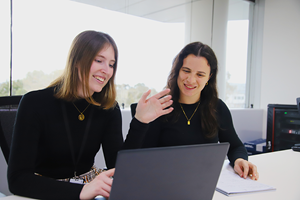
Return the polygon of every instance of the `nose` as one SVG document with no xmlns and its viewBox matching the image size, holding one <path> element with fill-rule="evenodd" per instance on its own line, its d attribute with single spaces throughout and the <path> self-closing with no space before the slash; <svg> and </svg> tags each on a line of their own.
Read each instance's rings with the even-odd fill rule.
<svg viewBox="0 0 300 200">
<path fill-rule="evenodd" d="M 196 79 L 194 76 L 195 75 L 190 74 L 187 79 L 188 82 L 190 83 L 194 83 Z"/>
<path fill-rule="evenodd" d="M 105 62 L 102 66 L 100 70 L 101 72 L 106 74 L 106 72 L 107 74 L 110 66 L 108 65 L 110 64 Z"/>
</svg>

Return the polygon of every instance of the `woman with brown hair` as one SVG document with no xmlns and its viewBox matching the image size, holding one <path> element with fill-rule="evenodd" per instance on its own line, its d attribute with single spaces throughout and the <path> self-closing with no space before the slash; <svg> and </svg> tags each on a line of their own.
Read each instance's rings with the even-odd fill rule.
<svg viewBox="0 0 300 200">
<path fill-rule="evenodd" d="M 194 42 L 185 46 L 179 53 L 174 60 L 172 68 L 167 81 L 167 86 L 170 90 L 170 94 L 172 97 L 174 111 L 167 115 L 160 117 L 148 125 L 145 124 L 145 132 L 148 129 L 144 142 L 143 147 L 156 147 L 199 144 L 209 143 L 228 142 L 231 144 L 227 155 L 231 164 L 240 176 L 246 178 L 249 174 L 252 179 L 258 180 L 258 175 L 256 166 L 249 162 L 247 152 L 243 144 L 238 137 L 234 128 L 230 112 L 226 105 L 222 100 L 218 98 L 217 85 L 217 80 L 218 64 L 217 59 L 213 51 L 209 46 L 199 42 Z"/>
<path fill-rule="evenodd" d="M 8 177 L 9 189 L 14 194 L 39 199 L 92 199 L 100 194 L 108 199 L 111 185 L 117 153 L 120 149 L 133 148 L 139 148 L 144 135 L 140 133 L 140 124 L 150 122 L 160 116 L 171 112 L 173 108 L 168 108 L 172 103 L 170 95 L 166 95 L 170 90 L 165 90 L 147 99 L 150 91 L 146 92 L 139 102 L 136 114 L 131 123 L 127 139 L 123 144 L 121 111 L 115 100 L 116 96 L 114 81 L 118 60 L 118 51 L 115 42 L 108 34 L 94 31 L 84 31 L 75 37 L 71 46 L 64 73 L 47 88 L 30 92 L 24 95 L 20 102 L 16 118 L 8 167 Z M 94 159 L 99 150 L 101 145 L 108 170 L 104 171 L 94 166 Z"/>
</svg>

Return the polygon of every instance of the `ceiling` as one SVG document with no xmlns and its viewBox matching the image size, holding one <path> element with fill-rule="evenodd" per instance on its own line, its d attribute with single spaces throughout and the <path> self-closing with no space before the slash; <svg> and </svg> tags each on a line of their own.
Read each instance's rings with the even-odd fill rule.
<svg viewBox="0 0 300 200">
<path fill-rule="evenodd" d="M 130 14 L 136 16 L 163 22 L 184 22 L 186 13 L 186 6 L 194 2 L 202 0 L 70 0 L 73 1 L 100 7 L 106 9 L 120 12 Z M 248 18 L 248 13 L 245 13 L 244 10 L 239 8 L 235 9 L 238 12 L 231 12 L 231 16 L 229 16 L 229 19 L 235 19 Z M 247 1 L 243 0 L 229 0 L 229 6 L 234 7 L 242 2 L 243 4 Z"/>
<path fill-rule="evenodd" d="M 133 15 L 154 20 L 164 22 L 183 22 L 185 17 L 185 5 L 190 3 L 194 1 L 200 1 L 198 0 L 71 0 L 78 2 L 96 6 L 110 10 L 116 11 Z"/>
</svg>

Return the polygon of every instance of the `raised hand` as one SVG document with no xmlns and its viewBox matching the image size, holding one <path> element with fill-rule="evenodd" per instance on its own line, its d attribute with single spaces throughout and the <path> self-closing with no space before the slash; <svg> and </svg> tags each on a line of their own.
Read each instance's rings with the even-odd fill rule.
<svg viewBox="0 0 300 200">
<path fill-rule="evenodd" d="M 171 95 L 167 95 L 170 91 L 170 89 L 166 89 L 147 99 L 148 95 L 150 94 L 151 90 L 149 90 L 145 93 L 142 96 L 137 105 L 136 111 L 135 118 L 141 122 L 145 123 L 149 123 L 157 118 L 161 116 L 169 113 L 173 111 L 173 108 L 169 106 L 171 106 L 173 102 L 171 99 Z"/>
</svg>

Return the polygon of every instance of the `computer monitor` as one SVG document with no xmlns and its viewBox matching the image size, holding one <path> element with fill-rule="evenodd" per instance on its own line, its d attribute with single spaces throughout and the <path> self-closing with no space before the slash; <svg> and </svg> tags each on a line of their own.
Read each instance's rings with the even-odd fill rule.
<svg viewBox="0 0 300 200">
<path fill-rule="evenodd" d="M 274 104 L 268 104 L 267 123 L 267 138 L 266 142 L 267 152 L 282 150 L 289 149 L 295 144 L 300 142 L 300 123 L 299 106 L 299 102 L 298 105 Z"/>
</svg>

